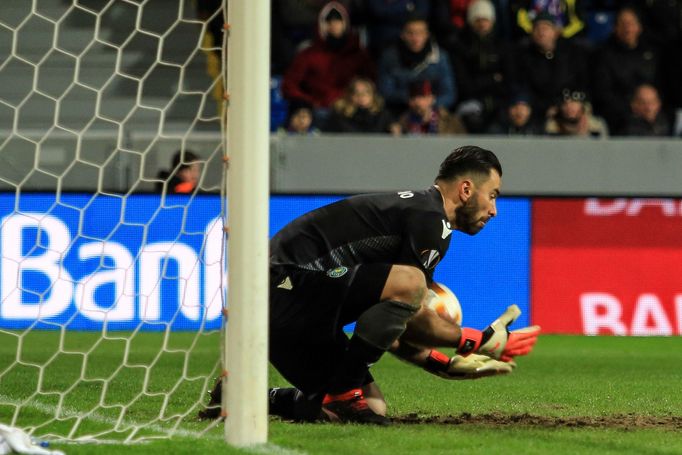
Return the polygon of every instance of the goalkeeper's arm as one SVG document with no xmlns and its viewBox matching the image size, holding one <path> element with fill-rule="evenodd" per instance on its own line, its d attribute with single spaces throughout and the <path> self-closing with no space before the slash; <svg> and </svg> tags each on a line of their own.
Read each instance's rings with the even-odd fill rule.
<svg viewBox="0 0 682 455">
<path fill-rule="evenodd" d="M 511 363 L 502 362 L 483 355 L 472 354 L 466 357 L 459 355 L 449 357 L 445 354 L 434 349 L 420 348 L 412 345 L 403 340 L 399 339 L 392 345 L 391 352 L 399 358 L 422 368 L 430 373 L 446 379 L 462 380 L 467 379 L 477 379 L 483 377 L 510 373 L 515 365 Z"/>
<path fill-rule="evenodd" d="M 522 313 L 517 305 L 511 305 L 502 315 L 483 331 L 471 328 L 462 328 L 455 323 L 442 318 L 424 306 L 408 321 L 406 329 L 401 339 L 411 345 L 427 348 L 436 347 L 455 347 L 459 355 L 466 356 L 473 353 L 486 355 L 493 358 L 507 361 L 516 356 L 525 355 L 531 352 L 540 332 L 540 326 L 532 326 L 510 332 L 507 327 Z"/>
</svg>

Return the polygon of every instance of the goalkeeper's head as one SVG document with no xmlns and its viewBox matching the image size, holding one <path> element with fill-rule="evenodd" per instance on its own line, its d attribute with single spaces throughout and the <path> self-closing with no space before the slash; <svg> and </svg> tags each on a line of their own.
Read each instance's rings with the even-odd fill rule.
<svg viewBox="0 0 682 455">
<path fill-rule="evenodd" d="M 436 178 L 436 184 L 439 181 L 453 181 L 458 177 L 466 175 L 470 175 L 479 179 L 484 179 L 489 177 L 492 170 L 495 170 L 500 177 L 502 176 L 502 170 L 500 162 L 493 152 L 477 146 L 468 145 L 454 149 L 445 159 L 440 166 L 439 172 Z"/>
<path fill-rule="evenodd" d="M 435 181 L 443 196 L 444 208 L 450 222 L 456 229 L 471 235 L 478 233 L 490 219 L 497 215 L 496 200 L 500 193 L 502 170 L 500 162 L 493 152 L 476 146 L 463 146 L 452 151 L 441 164 L 439 171 Z"/>
</svg>

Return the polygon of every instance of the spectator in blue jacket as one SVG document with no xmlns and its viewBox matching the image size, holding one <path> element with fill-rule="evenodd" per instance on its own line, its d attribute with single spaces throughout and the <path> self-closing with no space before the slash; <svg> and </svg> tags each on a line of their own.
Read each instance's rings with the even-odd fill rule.
<svg viewBox="0 0 682 455">
<path fill-rule="evenodd" d="M 431 39 L 427 22 L 422 16 L 412 16 L 403 26 L 399 41 L 384 52 L 379 62 L 378 87 L 391 110 L 404 111 L 408 103 L 409 95 L 409 86 L 411 82 L 427 80 L 434 81 L 440 89 L 436 101 L 436 107 L 448 109 L 453 105 L 456 99 L 455 76 L 446 52 L 441 50 L 435 40 Z"/>
</svg>

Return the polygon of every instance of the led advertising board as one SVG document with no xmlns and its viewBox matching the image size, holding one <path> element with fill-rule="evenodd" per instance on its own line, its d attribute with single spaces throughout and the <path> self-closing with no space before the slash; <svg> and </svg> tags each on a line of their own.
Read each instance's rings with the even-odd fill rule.
<svg viewBox="0 0 682 455">
<path fill-rule="evenodd" d="M 219 327 L 222 301 L 221 270 L 222 241 L 219 197 L 205 194 L 191 199 L 185 196 L 132 195 L 125 198 L 109 195 L 63 194 L 57 199 L 53 194 L 22 194 L 19 199 L 13 194 L 0 194 L 0 296 L 0 327 L 11 329 L 34 327 L 40 329 L 101 330 L 104 325 L 110 330 L 180 330 L 215 329 Z M 528 276 L 530 202 L 526 199 L 501 199 L 498 204 L 499 214 L 478 236 L 471 237 L 455 232 L 448 254 L 438 266 L 435 278 L 452 289 L 462 301 L 465 325 L 482 328 L 513 302 L 525 311 L 516 326 L 528 323 Z M 270 232 L 274 233 L 293 218 L 314 208 L 338 200 L 339 196 L 282 195 L 271 197 Z"/>
<path fill-rule="evenodd" d="M 533 241 L 531 267 L 533 322 L 541 325 L 544 332 L 585 334 L 648 335 L 682 335 L 682 276 L 679 271 L 682 260 L 682 200 L 664 199 L 592 199 L 537 199 L 533 201 L 532 234 Z"/>
</svg>

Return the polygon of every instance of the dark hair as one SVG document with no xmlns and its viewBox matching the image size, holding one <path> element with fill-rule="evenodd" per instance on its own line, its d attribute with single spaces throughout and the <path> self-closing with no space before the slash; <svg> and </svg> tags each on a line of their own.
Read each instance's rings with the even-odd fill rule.
<svg viewBox="0 0 682 455">
<path fill-rule="evenodd" d="M 179 171 L 188 168 L 190 164 L 199 160 L 199 157 L 192 150 L 184 149 L 184 156 L 182 150 L 177 150 L 172 159 L 172 171 Z"/>
<path fill-rule="evenodd" d="M 287 113 L 285 121 L 285 127 L 288 127 L 290 123 L 292 118 L 301 110 L 305 110 L 309 111 L 310 115 L 314 118 L 314 113 L 312 104 L 306 101 L 298 99 L 294 99 L 288 102 L 288 106 Z"/>
<path fill-rule="evenodd" d="M 641 26 L 642 20 L 641 13 L 639 9 L 636 5 L 631 2 L 627 2 L 616 10 L 614 18 L 616 20 L 625 12 L 629 12 L 633 14 L 637 19 Z"/>
<path fill-rule="evenodd" d="M 404 21 L 402 27 L 403 31 L 407 25 L 416 22 L 423 22 L 426 24 L 427 28 L 430 28 L 428 19 L 426 16 L 419 13 L 411 13 Z"/>
<path fill-rule="evenodd" d="M 452 151 L 441 164 L 436 180 L 450 181 L 458 177 L 468 173 L 474 173 L 487 176 L 493 168 L 502 177 L 502 170 L 500 162 L 493 152 L 476 146 L 469 145 L 457 148 Z"/>
</svg>

